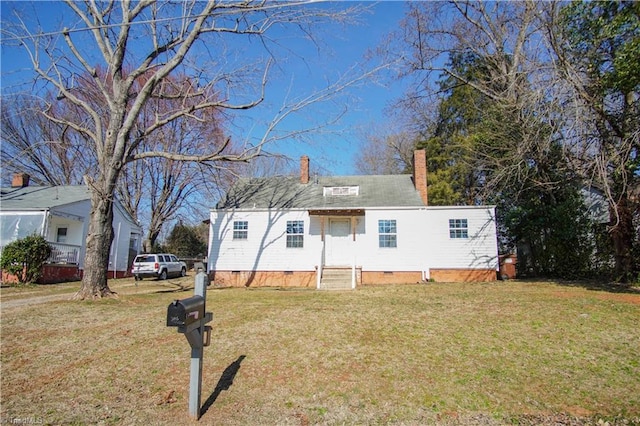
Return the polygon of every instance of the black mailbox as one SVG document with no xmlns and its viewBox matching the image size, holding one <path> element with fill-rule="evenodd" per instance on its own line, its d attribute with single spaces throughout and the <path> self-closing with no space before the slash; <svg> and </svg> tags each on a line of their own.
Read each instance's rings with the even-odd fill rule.
<svg viewBox="0 0 640 426">
<path fill-rule="evenodd" d="M 167 311 L 167 326 L 184 327 L 194 323 L 200 321 L 204 318 L 205 303 L 205 299 L 201 296 L 196 295 L 182 300 L 176 300 L 169 305 Z"/>
</svg>

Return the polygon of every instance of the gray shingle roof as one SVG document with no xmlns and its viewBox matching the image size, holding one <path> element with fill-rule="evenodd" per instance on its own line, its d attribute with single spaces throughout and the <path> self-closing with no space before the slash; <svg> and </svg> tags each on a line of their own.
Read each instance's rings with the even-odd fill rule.
<svg viewBox="0 0 640 426">
<path fill-rule="evenodd" d="M 90 200 L 90 194 L 87 187 L 82 184 L 77 186 L 30 186 L 22 188 L 11 188 L 9 187 L 0 189 L 0 209 L 5 210 L 37 210 L 46 209 L 86 200 Z"/>
<path fill-rule="evenodd" d="M 294 177 L 279 177 L 240 179 L 229 192 L 226 197 L 215 207 L 219 209 L 241 208 L 246 209 L 252 208 L 289 209 L 349 209 L 383 207 L 425 207 L 414 186 L 411 175 L 366 175 L 364 176 L 319 177 L 312 180 L 307 184 L 300 183 L 299 179 Z M 359 186 L 359 195 L 337 196 L 323 196 L 323 187 L 344 187 Z"/>
</svg>

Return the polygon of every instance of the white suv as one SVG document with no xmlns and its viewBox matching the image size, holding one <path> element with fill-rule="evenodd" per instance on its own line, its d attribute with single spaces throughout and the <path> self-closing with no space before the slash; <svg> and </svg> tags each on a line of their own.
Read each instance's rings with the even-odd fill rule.
<svg viewBox="0 0 640 426">
<path fill-rule="evenodd" d="M 180 261 L 174 254 L 139 254 L 134 260 L 131 272 L 133 274 L 136 281 L 141 280 L 145 277 L 154 277 L 163 280 L 171 276 L 186 276 L 187 267 L 185 262 Z"/>
</svg>

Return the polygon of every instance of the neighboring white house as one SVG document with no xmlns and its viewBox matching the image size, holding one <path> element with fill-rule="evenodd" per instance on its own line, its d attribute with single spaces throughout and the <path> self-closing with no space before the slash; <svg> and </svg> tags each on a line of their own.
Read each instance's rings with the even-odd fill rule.
<svg viewBox="0 0 640 426">
<path fill-rule="evenodd" d="M 309 178 L 309 158 L 302 156 L 300 178 L 284 177 L 241 179 L 210 213 L 210 231 L 208 266 L 212 281 L 217 285 L 242 286 L 297 286 L 321 288 L 354 288 L 358 285 L 386 283 L 414 283 L 432 279 L 436 281 L 491 281 L 497 278 L 498 255 L 494 206 L 470 206 L 428 207 L 425 151 L 415 151 L 415 175 L 354 176 Z"/>
<path fill-rule="evenodd" d="M 68 275 L 75 273 L 80 277 L 83 266 L 91 205 L 89 189 L 85 186 L 29 186 L 29 176 L 24 174 L 15 174 L 10 188 L 1 188 L 0 203 L 0 248 L 13 241 L 34 234 L 43 236 L 54 249 L 47 263 L 58 268 L 46 268 L 44 282 L 76 278 Z M 141 241 L 142 229 L 122 207 L 118 201 L 115 202 L 113 226 L 115 234 L 110 253 L 109 264 L 109 277 L 120 277 L 128 275 L 133 257 L 138 253 Z"/>
</svg>

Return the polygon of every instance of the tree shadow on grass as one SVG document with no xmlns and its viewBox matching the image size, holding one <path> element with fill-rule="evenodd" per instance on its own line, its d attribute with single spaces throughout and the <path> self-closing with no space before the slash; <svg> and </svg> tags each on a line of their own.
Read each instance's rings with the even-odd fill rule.
<svg viewBox="0 0 640 426">
<path fill-rule="evenodd" d="M 555 281 L 558 285 L 570 287 L 579 287 L 594 291 L 602 291 L 612 293 L 623 293 L 640 295 L 640 287 L 633 284 L 625 284 L 602 280 L 587 280 L 565 281 Z"/>
<path fill-rule="evenodd" d="M 236 375 L 240 368 L 240 364 L 246 357 L 245 355 L 241 355 L 232 363 L 224 370 L 213 392 L 204 403 L 201 408 L 200 415 L 203 416 L 213 404 L 221 393 L 221 392 L 230 388 Z"/>
<path fill-rule="evenodd" d="M 172 293 L 177 293 L 186 291 L 194 288 L 193 283 L 189 282 L 186 285 L 179 281 L 166 280 L 166 281 L 157 282 L 156 285 L 164 287 L 170 286 L 172 287 L 160 289 L 152 292 L 153 294 Z"/>
</svg>

